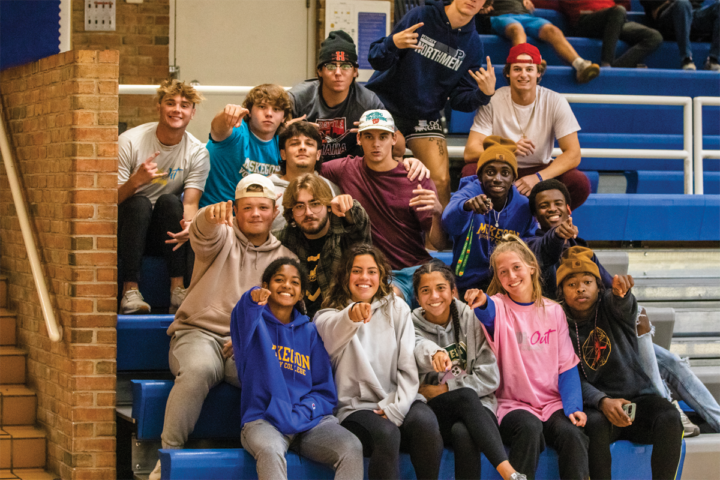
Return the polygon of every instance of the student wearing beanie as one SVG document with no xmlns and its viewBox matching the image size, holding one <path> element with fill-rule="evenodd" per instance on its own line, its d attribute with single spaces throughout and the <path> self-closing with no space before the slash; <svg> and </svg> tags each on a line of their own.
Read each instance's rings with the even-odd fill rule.
<svg viewBox="0 0 720 480">
<path fill-rule="evenodd" d="M 565 251 L 557 271 L 557 282 L 560 300 L 568 320 L 570 336 L 580 363 L 581 382 L 587 420 L 585 431 L 590 440 L 589 459 L 590 478 L 611 479 L 611 461 L 610 443 L 620 439 L 653 445 L 651 462 L 653 479 L 674 479 L 680 459 L 683 429 L 679 413 L 668 400 L 660 396 L 642 366 L 638 352 L 638 340 L 636 332 L 637 302 L 630 290 L 634 284 L 632 277 L 615 275 L 611 288 L 606 290 L 601 280 L 597 264 L 593 261 L 594 253 L 590 248 L 575 246 Z M 628 404 L 634 404 L 635 415 L 632 419 L 622 408 Z"/>
<path fill-rule="evenodd" d="M 511 233 L 523 238 L 533 236 L 537 226 L 530 212 L 527 198 L 520 194 L 513 183 L 517 178 L 518 170 L 516 155 L 516 144 L 511 140 L 497 136 L 485 137 L 483 152 L 477 164 L 477 175 L 462 178 L 458 189 L 445 209 L 442 216 L 443 229 L 453 238 L 453 263 L 457 280 L 457 287 L 462 296 L 468 288 L 479 288 L 485 290 L 488 286 L 492 277 L 489 267 L 489 258 L 497 243 L 504 234 Z"/>
<path fill-rule="evenodd" d="M 342 30 L 331 31 L 322 43 L 318 54 L 317 67 L 317 78 L 305 80 L 291 88 L 288 92 L 292 102 L 292 114 L 294 118 L 303 117 L 309 122 L 319 125 L 322 141 L 322 150 L 320 162 L 348 156 L 363 156 L 362 149 L 357 143 L 355 122 L 359 122 L 362 113 L 369 110 L 386 108 L 377 95 L 355 81 L 358 75 L 358 57 L 352 37 Z M 405 150 L 404 138 L 400 137 L 392 153 L 396 157 L 402 157 Z"/>
</svg>

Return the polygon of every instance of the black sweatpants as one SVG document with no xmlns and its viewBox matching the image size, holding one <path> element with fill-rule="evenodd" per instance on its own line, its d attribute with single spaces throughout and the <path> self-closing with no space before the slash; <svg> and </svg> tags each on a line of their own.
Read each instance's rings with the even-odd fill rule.
<svg viewBox="0 0 720 480">
<path fill-rule="evenodd" d="M 357 436 L 363 445 L 364 456 L 369 457 L 368 479 L 400 479 L 399 454 L 401 449 L 409 453 L 418 480 L 438 478 L 443 448 L 443 442 L 435 415 L 425 403 L 416 400 L 408 412 L 401 427 L 369 410 L 363 410 L 352 413 L 342 422 L 343 426 Z"/>
<path fill-rule="evenodd" d="M 428 405 L 435 413 L 437 417 L 441 435 L 445 444 L 453 448 L 455 456 L 455 478 L 459 480 L 480 478 L 481 469 L 480 454 L 484 453 L 492 465 L 496 467 L 508 459 L 504 449 L 498 427 L 496 418 L 493 412 L 483 406 L 476 392 L 469 388 L 459 388 L 440 395 L 428 401 Z"/>
<path fill-rule="evenodd" d="M 625 427 L 615 427 L 603 413 L 589 407 L 586 412 L 588 417 L 585 429 L 590 441 L 589 460 L 590 475 L 593 480 L 611 479 L 611 460 L 610 444 L 617 440 L 624 439 L 639 443 L 653 445 L 651 461 L 653 479 L 675 479 L 680 459 L 682 444 L 683 428 L 679 413 L 669 401 L 657 395 L 646 395 L 628 400 L 636 404 L 636 415 L 632 425 Z"/>
<path fill-rule="evenodd" d="M 118 206 L 118 254 L 122 272 L 122 279 L 126 282 L 138 282 L 142 262 L 142 258 L 145 253 L 155 256 L 163 256 L 166 260 L 170 278 L 185 276 L 186 271 L 186 259 L 188 246 L 187 242 L 177 250 L 173 252 L 174 244 L 165 244 L 165 241 L 171 239 L 166 232 L 179 233 L 182 229 L 180 223 L 183 217 L 183 205 L 179 197 L 171 194 L 164 194 L 159 197 L 154 207 L 146 196 L 135 195 L 127 199 Z"/>
<path fill-rule="evenodd" d="M 589 477 L 588 456 L 588 439 L 581 429 L 572 424 L 570 419 L 566 417 L 562 409 L 553 413 L 547 421 L 543 422 L 530 412 L 523 410 L 515 410 L 505 415 L 501 422 L 499 429 L 503 442 L 510 447 L 509 461 L 516 470 L 527 475 L 528 480 L 534 480 L 540 454 L 545 450 L 546 445 L 553 447 L 558 453 L 560 480 L 585 480 Z"/>
</svg>

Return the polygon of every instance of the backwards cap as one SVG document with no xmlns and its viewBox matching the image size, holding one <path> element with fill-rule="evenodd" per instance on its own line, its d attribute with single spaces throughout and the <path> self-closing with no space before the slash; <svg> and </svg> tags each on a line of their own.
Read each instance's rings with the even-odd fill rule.
<svg viewBox="0 0 720 480">
<path fill-rule="evenodd" d="M 513 46 L 510 51 L 505 64 L 522 63 L 530 63 L 540 65 L 542 60 L 541 55 L 537 47 L 528 43 L 524 43 Z M 522 55 L 526 55 L 530 56 L 530 59 L 518 59 Z"/>
<path fill-rule="evenodd" d="M 274 186 L 272 182 L 269 178 L 259 174 L 250 174 L 243 178 L 237 185 L 235 193 L 235 200 L 254 197 L 259 198 L 267 198 L 275 202 L 277 197 L 274 190 Z M 248 188 L 254 185 L 256 185 L 262 188 L 262 191 L 248 191 Z"/>
</svg>

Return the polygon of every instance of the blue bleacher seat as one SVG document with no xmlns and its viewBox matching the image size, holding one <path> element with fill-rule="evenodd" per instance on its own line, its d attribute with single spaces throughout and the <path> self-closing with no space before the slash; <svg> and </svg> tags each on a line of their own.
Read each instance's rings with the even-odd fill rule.
<svg viewBox="0 0 720 480">
<path fill-rule="evenodd" d="M 167 329 L 174 319 L 174 315 L 118 315 L 117 330 L 117 371 L 126 371 L 169 370 L 168 357 L 170 338 L 166 333 Z"/>
<path fill-rule="evenodd" d="M 680 194 L 684 193 L 684 174 L 680 171 L 649 171 L 642 170 L 638 171 L 626 171 L 625 176 L 627 180 L 627 188 L 626 193 L 655 194 Z M 704 194 L 720 194 L 720 172 L 704 172 Z"/>
</svg>

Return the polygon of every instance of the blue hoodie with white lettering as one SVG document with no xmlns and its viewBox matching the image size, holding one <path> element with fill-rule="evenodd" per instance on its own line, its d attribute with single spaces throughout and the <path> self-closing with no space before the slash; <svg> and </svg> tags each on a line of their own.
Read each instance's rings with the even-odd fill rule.
<svg viewBox="0 0 720 480">
<path fill-rule="evenodd" d="M 442 2 L 428 0 L 425 6 L 414 7 L 400 21 L 389 36 L 379 39 L 371 44 L 368 59 L 371 66 L 376 70 L 365 87 L 376 93 L 387 109 L 393 114 L 416 119 L 435 119 L 445 105 L 449 96 L 452 109 L 470 113 L 489 103 L 491 97 L 482 92 L 467 70 L 478 71 L 484 56 L 482 42 L 476 31 L 474 17 L 468 24 L 452 30 Z M 393 40 L 393 35 L 421 22 L 423 26 L 417 29 L 419 49 L 398 49 Z"/>
<path fill-rule="evenodd" d="M 331 415 L 337 403 L 337 395 L 329 356 L 315 326 L 307 316 L 294 309 L 290 323 L 284 324 L 277 319 L 267 305 L 261 306 L 252 299 L 251 293 L 257 286 L 244 294 L 233 310 L 231 317 L 231 335 L 234 356 L 241 386 L 241 425 L 263 418 L 286 436 L 310 430 L 319 423 L 324 416 Z"/>
</svg>

